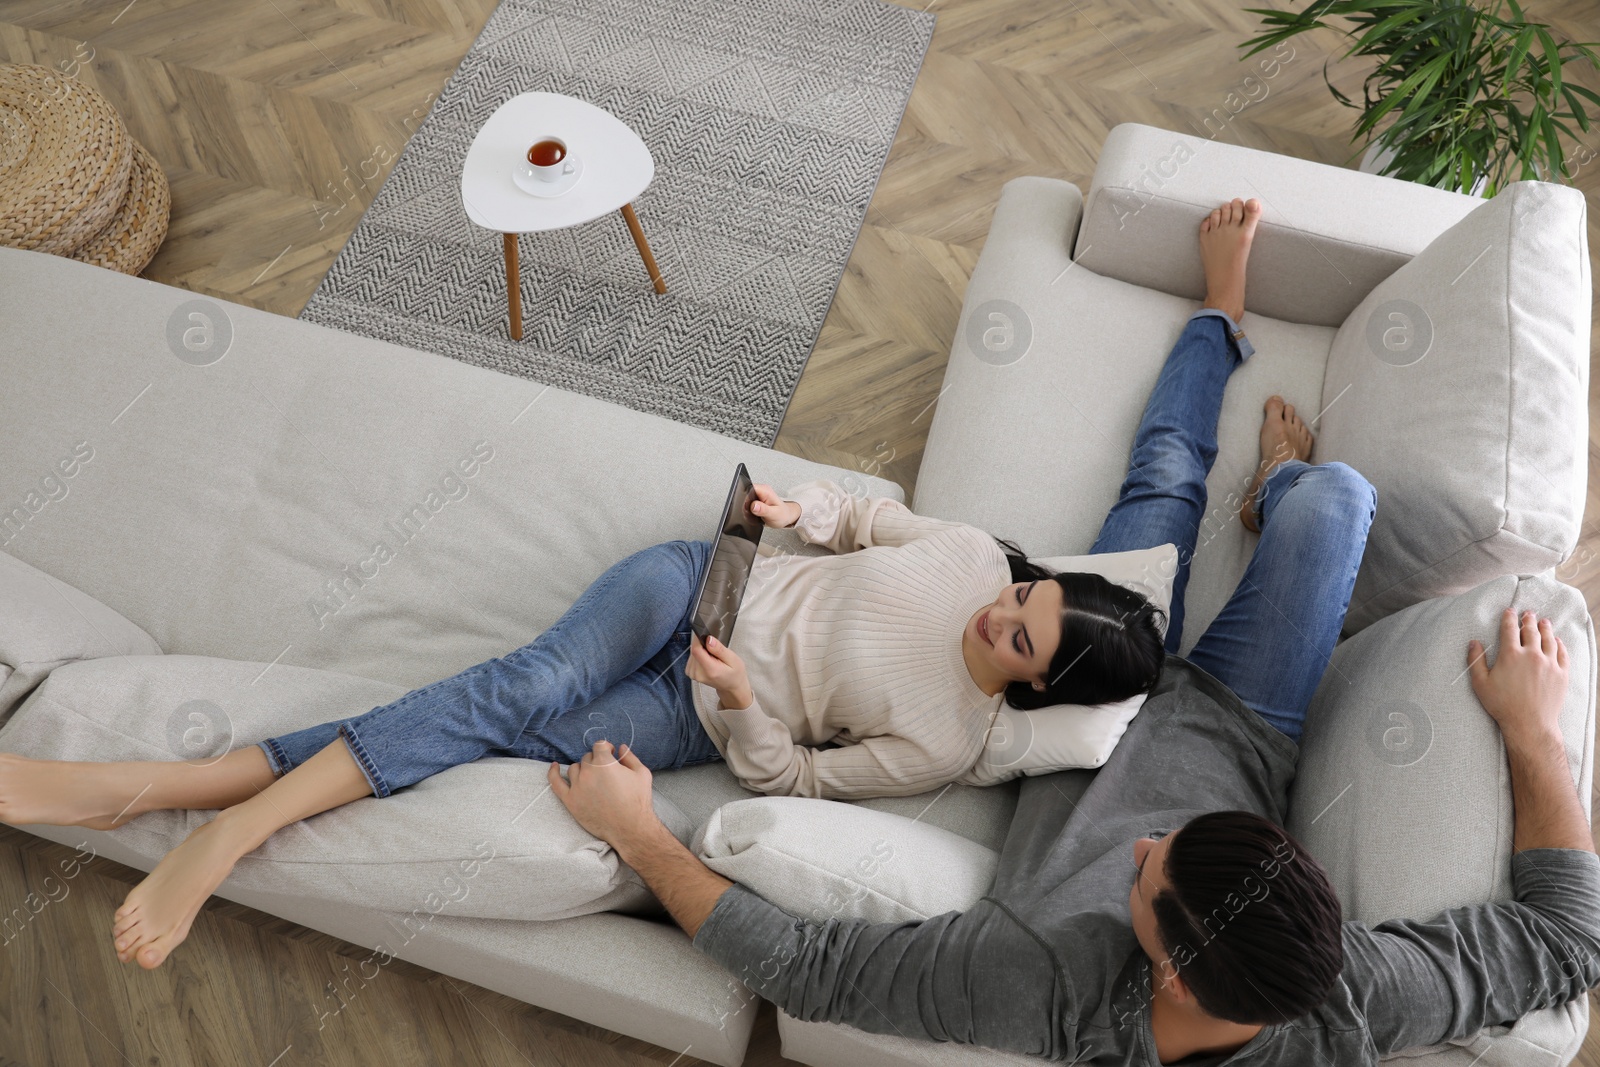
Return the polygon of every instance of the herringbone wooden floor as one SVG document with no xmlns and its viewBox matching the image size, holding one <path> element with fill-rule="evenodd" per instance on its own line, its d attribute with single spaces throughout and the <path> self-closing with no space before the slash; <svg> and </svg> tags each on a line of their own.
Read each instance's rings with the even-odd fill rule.
<svg viewBox="0 0 1600 1067">
<path fill-rule="evenodd" d="M 1106 131 L 1125 120 L 1196 133 L 1247 73 L 1234 46 L 1254 31 L 1254 17 L 1221 0 L 931 0 L 939 28 L 849 266 L 776 446 L 807 458 L 885 474 L 911 491 L 964 293 L 1003 182 L 1036 173 L 1087 185 Z M 482 0 L 0 0 L 0 61 L 47 64 L 102 91 L 165 170 L 174 193 L 171 232 L 145 277 L 291 316 L 302 308 L 496 3 Z M 0 1066 L 328 1064 L 614 1065 L 697 1062 L 396 961 L 320 1029 L 337 978 L 362 949 L 217 899 L 199 916 L 189 941 L 167 966 L 149 974 L 118 965 L 106 937 L 110 915 L 142 873 L 97 859 L 0 952 Z M 1342 166 L 1353 114 L 1334 103 L 1322 80 L 1337 37 L 1304 37 L 1265 97 L 1227 120 L 1223 138 Z M 0 897 L 9 909 L 72 852 L 0 827 Z M 1600 464 L 1592 465 L 1586 536 L 1563 578 L 1583 589 L 1592 608 L 1600 591 L 1600 525 L 1594 505 Z M 1600 4 L 1592 0 L 1531 0 L 1531 12 L 1579 40 L 1600 36 Z M 748 1064 L 780 1064 L 771 1006 L 763 1006 Z M 1336 64 L 1331 76 L 1349 92 L 1362 71 Z M 1600 1026 L 1578 1062 L 1600 1067 Z M 1577 174 L 1586 193 L 1600 189 L 1600 165 Z"/>
</svg>

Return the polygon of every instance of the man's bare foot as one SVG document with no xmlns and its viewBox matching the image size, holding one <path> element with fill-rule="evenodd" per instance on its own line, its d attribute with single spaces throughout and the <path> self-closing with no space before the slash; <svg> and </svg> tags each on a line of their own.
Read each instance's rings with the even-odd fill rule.
<svg viewBox="0 0 1600 1067">
<path fill-rule="evenodd" d="M 1261 459 L 1240 512 L 1241 521 L 1251 532 L 1259 532 L 1259 524 L 1255 511 L 1255 500 L 1261 485 L 1281 463 L 1290 459 L 1309 460 L 1314 439 L 1310 430 L 1296 413 L 1292 404 L 1286 405 L 1280 395 L 1272 395 L 1264 404 L 1265 415 L 1260 433 Z"/>
<path fill-rule="evenodd" d="M 9 753 L 0 753 L 0 821 L 12 824 L 78 825 L 99 830 L 110 830 L 143 812 L 133 806 L 148 782 L 141 785 L 127 763 L 105 762 L 77 762 L 36 760 Z"/>
<path fill-rule="evenodd" d="M 1202 306 L 1221 310 L 1239 324 L 1244 313 L 1246 265 L 1251 245 L 1262 211 L 1261 202 L 1253 197 L 1247 201 L 1236 198 L 1214 210 L 1201 224 L 1199 241 L 1206 282 L 1206 296 Z"/>
<path fill-rule="evenodd" d="M 223 815 L 193 830 L 183 842 L 167 854 L 150 874 L 133 889 L 114 916 L 113 939 L 120 962 L 135 960 L 147 970 L 159 966 L 186 937 L 200 908 L 225 879 L 243 853 Z"/>
</svg>

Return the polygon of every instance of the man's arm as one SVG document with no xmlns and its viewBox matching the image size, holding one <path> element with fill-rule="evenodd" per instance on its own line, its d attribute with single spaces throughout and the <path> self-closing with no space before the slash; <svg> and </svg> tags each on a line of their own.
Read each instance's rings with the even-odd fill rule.
<svg viewBox="0 0 1600 1067">
<path fill-rule="evenodd" d="M 1041 943 L 987 899 L 963 913 L 951 912 L 919 922 L 883 923 L 834 918 L 818 924 L 787 913 L 750 890 L 712 872 L 661 825 L 650 804 L 650 772 L 624 747 L 620 760 L 611 758 L 611 746 L 602 740 L 563 779 L 555 763 L 548 771 L 552 790 L 585 829 L 610 843 L 656 894 L 699 949 L 788 1014 L 801 1020 L 845 1023 L 867 1031 L 929 1040 L 962 1042 L 1062 1059 L 1076 1052 L 1061 1021 L 1072 1017 L 1070 992 Z"/>
<path fill-rule="evenodd" d="M 1514 807 L 1513 901 L 1455 908 L 1430 921 L 1392 920 L 1369 930 L 1354 922 L 1345 925 L 1346 980 L 1357 1000 L 1363 1003 L 1370 1035 L 1380 1054 L 1468 1035 L 1485 1026 L 1512 1022 L 1530 1012 L 1567 1003 L 1600 982 L 1600 864 L 1567 760 L 1558 720 L 1567 693 L 1567 655 L 1548 622 L 1528 613 L 1520 623 L 1509 608 L 1502 618 L 1500 647 L 1492 671 L 1485 663 L 1482 645 L 1474 640 L 1468 648 L 1474 691 L 1503 734 L 1511 776 Z"/>
<path fill-rule="evenodd" d="M 1595 851 L 1584 807 L 1569 771 L 1559 717 L 1567 692 L 1568 658 L 1564 644 L 1554 634 L 1551 622 L 1525 611 L 1520 622 L 1509 607 L 1502 615 L 1500 648 L 1493 672 L 1487 667 L 1481 642 L 1470 641 L 1472 684 L 1482 704 L 1500 728 L 1506 749 L 1514 802 L 1514 851 L 1540 848 L 1560 848 Z"/>
<path fill-rule="evenodd" d="M 971 1044 L 1063 1060 L 1076 1054 L 1074 990 L 1037 939 L 990 899 L 982 899 L 963 912 L 949 912 L 922 920 L 883 922 L 843 918 L 812 921 L 788 914 L 743 885 L 735 884 L 719 901 L 694 938 L 694 947 L 724 966 L 752 990 L 795 1019 L 846 1024 L 864 1031 L 922 1040 Z"/>
<path fill-rule="evenodd" d="M 726 891 L 736 884 L 711 870 L 656 819 L 653 827 L 639 827 L 611 842 L 622 860 L 639 874 L 678 924 L 693 939 Z"/>
</svg>

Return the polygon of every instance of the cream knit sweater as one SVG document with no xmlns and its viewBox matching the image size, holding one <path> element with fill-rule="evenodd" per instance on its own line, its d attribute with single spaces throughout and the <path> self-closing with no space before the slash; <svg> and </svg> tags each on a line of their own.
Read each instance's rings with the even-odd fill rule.
<svg viewBox="0 0 1600 1067">
<path fill-rule="evenodd" d="M 721 708 L 717 691 L 701 682 L 691 682 L 697 715 L 734 774 L 749 788 L 766 794 L 851 798 L 915 794 L 958 779 L 974 765 L 1005 695 L 985 695 L 964 664 L 962 637 L 967 622 L 1012 580 L 1005 554 L 992 536 L 970 525 L 919 516 L 891 498 L 857 498 L 829 480 L 796 485 L 788 496 L 802 508 L 796 527 L 803 541 L 827 546 L 836 556 L 764 555 L 756 561 L 729 646 L 744 661 L 754 701 L 746 710 Z"/>
</svg>

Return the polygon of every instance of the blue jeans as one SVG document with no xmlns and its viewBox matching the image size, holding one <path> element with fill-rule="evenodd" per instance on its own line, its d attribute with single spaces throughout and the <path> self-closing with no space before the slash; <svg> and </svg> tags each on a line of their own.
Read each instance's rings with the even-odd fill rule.
<svg viewBox="0 0 1600 1067">
<path fill-rule="evenodd" d="M 1185 658 L 1225 684 L 1265 720 L 1298 743 L 1305 713 L 1340 634 L 1375 509 L 1376 491 L 1364 477 L 1343 462 L 1313 465 L 1292 459 L 1279 465 L 1258 492 L 1259 542 L 1234 593 Z M 1170 353 L 1144 411 L 1118 500 L 1107 515 L 1091 553 L 1114 552 L 1175 543 L 1179 556 L 1165 649 L 1175 654 L 1181 639 L 1184 594 L 1207 500 L 1206 480 L 1217 453 L 1216 428 L 1226 382 L 1233 369 L 1253 352 L 1247 340 L 1234 338 L 1235 323 L 1221 312 L 1207 309 L 1192 316 Z"/>
<path fill-rule="evenodd" d="M 711 540 L 662 542 L 633 554 L 602 573 L 564 615 L 530 643 L 502 657 L 489 660 L 353 718 L 323 724 L 260 742 L 276 775 L 288 772 L 342 736 L 378 798 L 451 767 L 493 754 L 568 764 L 578 762 L 598 739 L 626 745 L 652 770 L 669 769 L 722 758 L 695 713 L 685 665 L 689 656 L 694 594 L 713 549 Z"/>
</svg>

